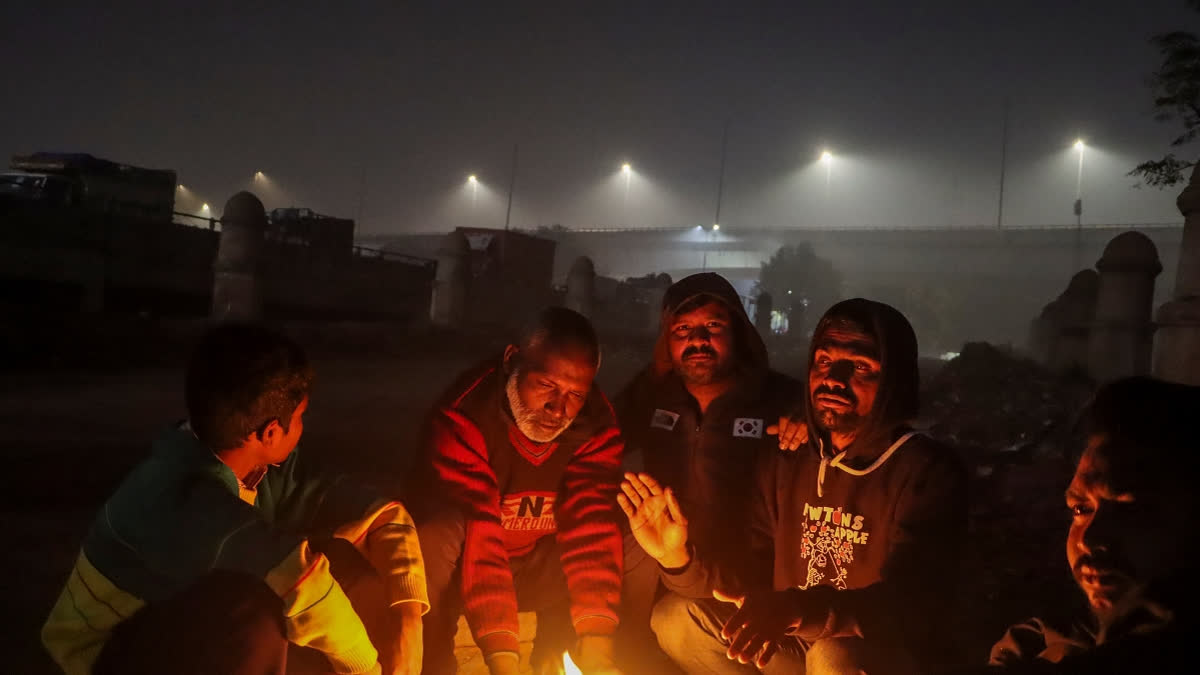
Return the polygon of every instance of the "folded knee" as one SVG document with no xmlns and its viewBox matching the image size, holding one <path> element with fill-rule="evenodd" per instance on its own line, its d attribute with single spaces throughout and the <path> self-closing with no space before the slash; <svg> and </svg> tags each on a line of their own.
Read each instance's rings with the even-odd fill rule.
<svg viewBox="0 0 1200 675">
<path fill-rule="evenodd" d="M 651 627 L 661 648 L 670 655 L 675 656 L 683 650 L 689 642 L 688 636 L 697 629 L 694 607 L 696 601 L 674 594 L 668 593 L 654 605 L 651 614 Z"/>
<path fill-rule="evenodd" d="M 827 638 L 811 644 L 805 655 L 805 675 L 852 675 L 866 672 L 864 641 L 860 638 Z"/>
</svg>

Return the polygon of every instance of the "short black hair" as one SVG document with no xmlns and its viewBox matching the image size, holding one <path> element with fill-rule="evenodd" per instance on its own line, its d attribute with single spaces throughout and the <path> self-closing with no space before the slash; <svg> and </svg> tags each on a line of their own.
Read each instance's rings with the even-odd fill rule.
<svg viewBox="0 0 1200 675">
<path fill-rule="evenodd" d="M 1137 376 L 1116 380 L 1101 387 L 1081 414 L 1079 428 L 1085 438 L 1103 435 L 1106 441 L 1096 450 L 1122 481 L 1138 485 L 1158 484 L 1181 481 L 1191 484 L 1200 465 L 1200 445 L 1196 443 L 1195 417 L 1200 411 L 1200 387 L 1174 383 L 1143 376 Z"/>
<path fill-rule="evenodd" d="M 304 350 L 293 340 L 267 327 L 254 323 L 228 322 L 211 329 L 201 338 L 190 359 L 185 379 L 185 399 L 191 428 L 201 442 L 216 452 L 238 447 L 252 434 L 259 432 L 272 421 L 278 421 L 286 431 L 297 406 L 310 394 L 313 373 Z"/>
<path fill-rule="evenodd" d="M 556 349 L 564 349 L 571 348 L 582 349 L 592 363 L 599 367 L 601 351 L 598 338 L 592 323 L 583 315 L 566 307 L 554 306 L 542 310 L 521 332 L 516 344 L 521 352 L 545 348 Z"/>
</svg>

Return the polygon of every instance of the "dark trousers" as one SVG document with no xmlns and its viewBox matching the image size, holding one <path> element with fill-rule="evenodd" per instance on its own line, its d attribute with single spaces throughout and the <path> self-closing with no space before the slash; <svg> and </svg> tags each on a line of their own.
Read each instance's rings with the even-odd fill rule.
<svg viewBox="0 0 1200 675">
<path fill-rule="evenodd" d="M 660 648 L 651 627 L 651 612 L 656 603 L 669 592 L 660 584 L 660 569 L 658 563 L 643 550 L 630 532 L 624 534 L 624 574 L 622 582 L 621 607 L 621 621 L 615 638 L 617 662 L 623 672 L 632 675 L 666 674 L 676 671 L 673 663 Z"/>
<path fill-rule="evenodd" d="M 262 580 L 240 572 L 213 571 L 171 598 L 145 607 L 117 626 L 94 666 L 93 675 L 146 675 L 169 672 L 181 675 L 210 675 L 216 673 L 235 675 L 323 675 L 334 670 L 321 652 L 288 644 L 281 600 Z M 390 638 L 389 612 L 382 580 L 349 542 L 335 538 L 321 546 L 313 545 L 329 558 L 331 570 L 365 624 L 372 642 L 378 647 Z"/>
<path fill-rule="evenodd" d="M 424 617 L 424 675 L 439 675 L 456 672 L 457 664 L 452 650 L 458 621 L 464 609 L 461 593 L 461 562 L 465 533 L 465 520 L 460 511 L 448 508 L 430 513 L 419 513 L 416 518 L 426 573 L 427 588 L 432 608 Z M 534 644 L 534 660 L 544 657 L 561 658 L 561 654 L 574 645 L 575 635 L 569 611 L 569 600 L 557 544 L 553 536 L 545 536 L 528 555 L 510 558 L 519 611 L 536 611 L 538 629 Z"/>
<path fill-rule="evenodd" d="M 237 675 L 285 675 L 287 662 L 288 645 L 281 601 L 264 581 L 243 573 L 216 571 L 204 576 L 186 589 L 166 600 L 146 606 L 116 627 L 93 667 L 93 675 L 148 675 L 169 672 L 181 675 L 206 675 L 214 673 Z"/>
<path fill-rule="evenodd" d="M 809 644 L 795 638 L 787 638 L 767 665 L 761 671 L 752 665 L 743 665 L 726 657 L 728 642 L 719 635 L 723 626 L 736 609 L 733 604 L 712 600 L 690 600 L 674 595 L 667 595 L 654 607 L 652 618 L 652 626 L 664 651 L 687 673 L 746 675 L 762 672 L 768 675 L 841 675 L 886 672 L 876 666 L 885 662 L 870 652 L 862 638 L 853 637 L 825 639 Z"/>
</svg>

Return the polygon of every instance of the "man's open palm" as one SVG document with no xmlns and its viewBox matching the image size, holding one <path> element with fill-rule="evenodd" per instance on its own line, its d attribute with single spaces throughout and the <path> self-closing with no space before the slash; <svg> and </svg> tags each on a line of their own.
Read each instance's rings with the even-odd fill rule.
<svg viewBox="0 0 1200 675">
<path fill-rule="evenodd" d="M 626 480 L 621 485 L 623 494 L 618 495 L 618 502 L 628 518 L 634 535 L 639 544 L 647 553 L 665 567 L 680 567 L 686 565 L 690 558 L 687 549 L 687 521 L 672 490 L 668 488 L 662 488 L 657 481 L 647 474 L 625 473 Z"/>
</svg>

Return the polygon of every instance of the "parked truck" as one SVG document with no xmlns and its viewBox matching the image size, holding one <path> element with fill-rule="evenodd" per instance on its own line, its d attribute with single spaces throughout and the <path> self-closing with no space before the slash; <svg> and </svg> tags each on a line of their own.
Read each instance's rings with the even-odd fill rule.
<svg viewBox="0 0 1200 675">
<path fill-rule="evenodd" d="M 9 171 L 0 175 L 0 199 L 56 207 L 81 209 L 85 211 L 168 223 L 172 220 L 177 179 L 175 171 L 149 169 L 118 163 L 81 153 L 38 152 L 30 155 L 17 155 L 12 158 Z"/>
<path fill-rule="evenodd" d="M 353 220 L 319 214 L 308 208 L 296 207 L 274 208 L 269 215 L 266 236 L 268 240 L 308 247 L 323 257 L 347 257 L 351 255 L 353 247 L 355 224 Z"/>
</svg>

